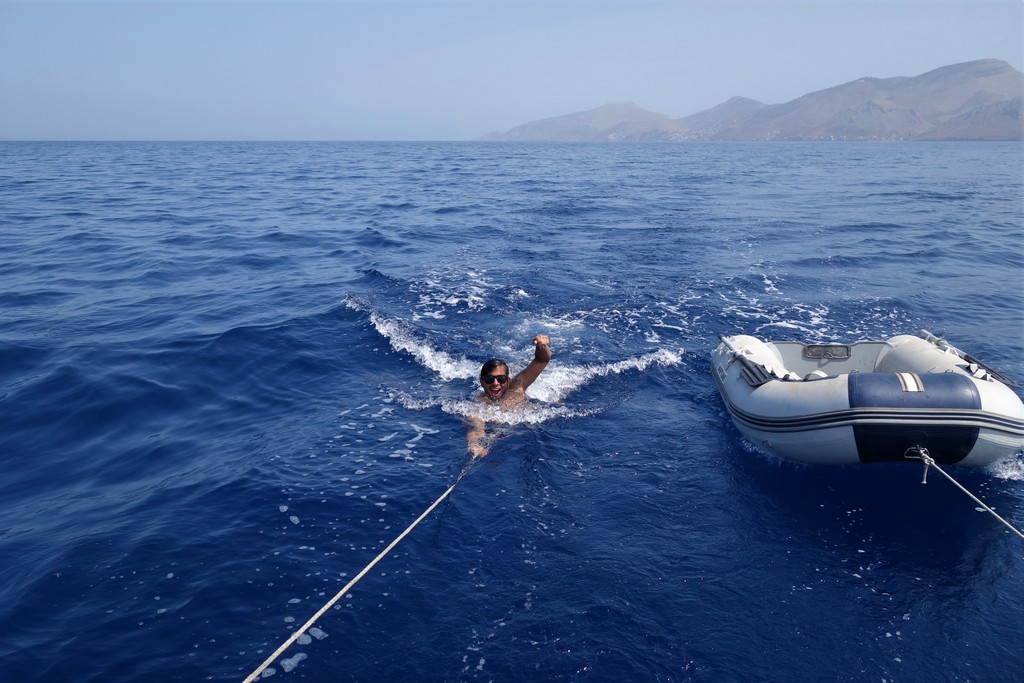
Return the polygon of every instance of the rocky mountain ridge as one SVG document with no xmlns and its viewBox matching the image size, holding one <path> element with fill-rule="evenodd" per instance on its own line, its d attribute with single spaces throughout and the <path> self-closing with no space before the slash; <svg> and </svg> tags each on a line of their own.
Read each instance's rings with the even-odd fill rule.
<svg viewBox="0 0 1024 683">
<path fill-rule="evenodd" d="M 866 78 L 808 94 L 784 104 L 770 105 L 737 96 L 713 108 L 679 119 L 643 109 L 632 102 L 607 104 L 588 111 L 549 118 L 517 126 L 504 133 L 491 133 L 483 139 L 518 141 L 670 141 L 841 140 L 1024 140 L 1021 109 L 1024 75 L 1002 60 L 986 59 L 942 67 L 914 77 Z"/>
</svg>

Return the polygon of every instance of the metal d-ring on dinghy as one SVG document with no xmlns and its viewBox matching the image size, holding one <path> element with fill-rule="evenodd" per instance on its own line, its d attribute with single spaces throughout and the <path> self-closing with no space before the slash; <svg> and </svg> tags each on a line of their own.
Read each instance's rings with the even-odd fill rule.
<svg viewBox="0 0 1024 683">
<path fill-rule="evenodd" d="M 901 335 L 884 340 L 836 344 L 807 344 L 791 341 L 767 342 L 749 335 L 725 336 L 712 354 L 712 373 L 732 420 L 743 436 L 763 451 L 788 459 L 813 464 L 845 464 L 904 460 L 904 454 L 913 447 L 926 448 L 936 463 L 981 466 L 1012 456 L 1024 449 L 1024 405 L 1012 388 L 1017 384 L 925 330 L 919 336 Z"/>
</svg>

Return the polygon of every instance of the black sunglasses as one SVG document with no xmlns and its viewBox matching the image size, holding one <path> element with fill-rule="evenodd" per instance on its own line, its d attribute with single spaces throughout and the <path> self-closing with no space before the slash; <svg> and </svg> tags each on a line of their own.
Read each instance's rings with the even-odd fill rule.
<svg viewBox="0 0 1024 683">
<path fill-rule="evenodd" d="M 496 381 L 501 384 L 503 384 L 507 382 L 510 377 L 506 374 L 499 375 L 485 375 L 481 376 L 481 381 L 485 384 L 490 384 Z"/>
</svg>

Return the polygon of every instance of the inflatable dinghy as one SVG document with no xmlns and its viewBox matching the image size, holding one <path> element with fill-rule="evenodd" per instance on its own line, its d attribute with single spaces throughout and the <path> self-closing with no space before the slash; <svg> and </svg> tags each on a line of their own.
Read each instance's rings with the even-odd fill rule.
<svg viewBox="0 0 1024 683">
<path fill-rule="evenodd" d="M 712 373 L 730 415 L 741 434 L 759 449 L 790 460 L 815 464 L 843 464 L 909 460 L 924 453 L 937 463 L 983 466 L 1024 451 L 1024 405 L 1012 388 L 1017 384 L 924 330 L 919 336 L 901 335 L 882 341 L 863 341 L 847 344 L 805 344 L 791 341 L 767 342 L 748 335 L 725 337 L 712 354 Z"/>
</svg>

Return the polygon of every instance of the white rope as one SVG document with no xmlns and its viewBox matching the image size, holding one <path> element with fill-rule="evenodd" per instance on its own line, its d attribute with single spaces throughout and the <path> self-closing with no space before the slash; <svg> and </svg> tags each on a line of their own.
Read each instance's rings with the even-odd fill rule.
<svg viewBox="0 0 1024 683">
<path fill-rule="evenodd" d="M 927 472 L 929 467 L 933 467 L 973 500 L 994 516 L 999 521 L 1006 526 L 1018 536 L 1024 540 L 1024 534 L 999 515 L 991 508 L 975 496 L 941 468 L 936 463 L 930 456 L 926 448 L 919 447 L 915 447 L 908 450 L 906 457 L 916 457 L 921 459 L 925 465 L 924 476 L 921 483 L 926 483 Z"/>
<path fill-rule="evenodd" d="M 243 681 L 243 683 L 252 683 L 290 646 L 305 632 L 328 610 L 360 580 L 449 495 L 468 472 L 475 460 L 474 458 L 461 472 L 454 483 L 362 570 L 319 610 Z"/>
</svg>

